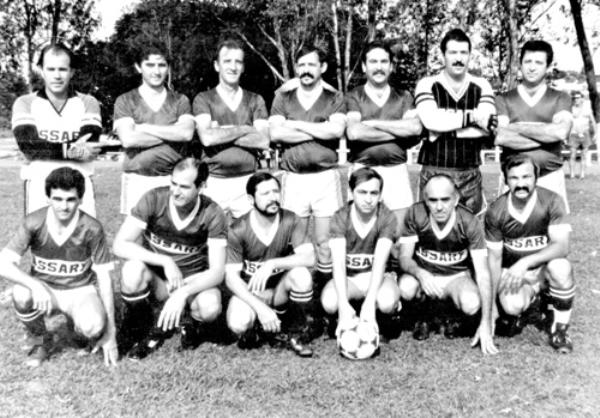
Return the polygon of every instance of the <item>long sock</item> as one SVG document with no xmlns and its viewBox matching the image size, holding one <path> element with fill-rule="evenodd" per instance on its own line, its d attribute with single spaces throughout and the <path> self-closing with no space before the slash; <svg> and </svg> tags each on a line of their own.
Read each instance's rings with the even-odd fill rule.
<svg viewBox="0 0 600 418">
<path fill-rule="evenodd" d="M 570 321 L 572 306 L 575 294 L 576 287 L 574 285 L 566 289 L 558 289 L 551 286 L 549 290 L 550 294 L 550 300 L 553 306 L 554 311 L 552 327 L 550 332 L 554 332 L 557 323 L 568 324 Z"/>
<path fill-rule="evenodd" d="M 19 319 L 24 325 L 26 329 L 29 336 L 35 338 L 39 338 L 42 343 L 42 338 L 47 332 L 44 320 L 43 312 L 41 311 L 30 308 L 24 309 L 20 309 L 15 305 L 14 307 L 16 314 Z"/>
<path fill-rule="evenodd" d="M 290 302 L 289 304 L 292 315 L 291 321 L 293 325 L 290 330 L 294 333 L 302 334 L 303 338 L 307 339 L 311 338 L 309 333 L 308 324 L 312 321 L 314 308 L 312 301 L 313 301 L 313 293 L 312 289 L 307 291 L 297 291 L 292 289 L 290 292 Z"/>
<path fill-rule="evenodd" d="M 121 333 L 127 336 L 134 341 L 140 340 L 147 335 L 154 322 L 154 317 L 149 299 L 150 293 L 150 289 L 146 289 L 133 293 L 122 292 L 121 296 L 124 302 L 125 310 Z"/>
</svg>

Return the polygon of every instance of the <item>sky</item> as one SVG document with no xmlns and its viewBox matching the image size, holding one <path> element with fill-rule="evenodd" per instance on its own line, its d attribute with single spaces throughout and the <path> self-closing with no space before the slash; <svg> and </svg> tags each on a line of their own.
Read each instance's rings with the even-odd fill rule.
<svg viewBox="0 0 600 418">
<path fill-rule="evenodd" d="M 96 31 L 95 36 L 97 39 L 104 40 L 112 35 L 114 31 L 114 26 L 116 22 L 121 16 L 125 12 L 135 4 L 141 0 L 98 0 L 96 6 L 100 16 L 101 21 L 99 29 Z"/>
</svg>

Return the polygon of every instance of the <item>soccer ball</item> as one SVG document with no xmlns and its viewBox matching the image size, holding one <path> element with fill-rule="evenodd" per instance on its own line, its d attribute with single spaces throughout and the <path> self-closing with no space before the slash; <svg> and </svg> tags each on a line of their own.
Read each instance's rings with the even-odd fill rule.
<svg viewBox="0 0 600 418">
<path fill-rule="evenodd" d="M 362 320 L 355 317 L 352 320 L 340 325 L 338 329 L 337 344 L 339 351 L 345 357 L 354 360 L 361 360 L 369 358 L 373 356 L 379 347 L 379 331 L 376 323 Z"/>
</svg>

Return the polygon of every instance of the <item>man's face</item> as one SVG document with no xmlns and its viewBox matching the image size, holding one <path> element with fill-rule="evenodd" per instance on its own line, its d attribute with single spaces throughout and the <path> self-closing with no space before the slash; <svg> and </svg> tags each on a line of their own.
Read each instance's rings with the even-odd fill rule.
<svg viewBox="0 0 600 418">
<path fill-rule="evenodd" d="M 279 185 L 275 180 L 271 179 L 257 184 L 255 193 L 252 198 L 254 206 L 258 212 L 265 216 L 271 217 L 276 215 L 280 211 L 281 193 Z"/>
<path fill-rule="evenodd" d="M 517 200 L 525 202 L 529 200 L 535 189 L 536 181 L 534 167 L 529 161 L 518 166 L 513 167 L 508 170 L 506 181 L 512 196 Z"/>
<path fill-rule="evenodd" d="M 173 203 L 177 208 L 185 207 L 196 203 L 200 189 L 194 184 L 197 174 L 196 168 L 186 168 L 184 169 L 172 171 L 171 179 L 170 192 Z"/>
<path fill-rule="evenodd" d="M 67 190 L 57 189 L 50 189 L 49 203 L 52 210 L 58 220 L 62 223 L 68 224 L 76 214 L 81 202 L 77 194 L 77 190 L 74 188 Z"/>
<path fill-rule="evenodd" d="M 541 51 L 526 51 L 521 62 L 521 70 L 524 82 L 535 87 L 545 80 L 545 77 L 548 69 L 546 52 Z"/>
<path fill-rule="evenodd" d="M 449 220 L 457 205 L 459 200 L 458 194 L 448 179 L 444 178 L 437 178 L 430 181 L 425 188 L 425 203 L 433 219 L 439 224 L 444 224 Z"/>
<path fill-rule="evenodd" d="M 219 81 L 231 86 L 238 86 L 239 84 L 240 78 L 244 70 L 244 52 L 240 49 L 230 49 L 224 46 L 219 52 L 218 59 L 214 64 L 215 69 L 219 74 Z"/>
<path fill-rule="evenodd" d="M 68 89 L 70 81 L 74 73 L 71 67 L 70 58 L 65 52 L 59 51 L 54 51 L 50 50 L 44 55 L 41 71 L 44 84 L 46 89 L 55 95 L 62 95 L 66 93 Z"/>
<path fill-rule="evenodd" d="M 382 86 L 388 83 L 388 80 L 392 70 L 392 63 L 388 54 L 383 48 L 375 48 L 367 53 L 365 62 L 362 64 L 362 68 L 366 76 L 369 83 L 375 86 Z"/>
<path fill-rule="evenodd" d="M 157 54 L 151 54 L 139 64 L 135 64 L 136 69 L 142 76 L 143 83 L 153 88 L 161 87 L 165 82 L 168 72 L 168 64 L 164 56 Z"/>
<path fill-rule="evenodd" d="M 466 42 L 451 40 L 446 44 L 446 50 L 443 57 L 444 57 L 445 72 L 450 76 L 454 78 L 460 77 L 466 74 L 470 57 L 469 44 Z"/>
<path fill-rule="evenodd" d="M 326 63 L 321 63 L 318 55 L 315 51 L 298 58 L 295 67 L 296 74 L 299 79 L 302 86 L 307 87 L 311 87 L 321 80 L 321 76 L 327 67 Z"/>
<path fill-rule="evenodd" d="M 374 178 L 367 181 L 361 182 L 360 184 L 356 185 L 352 193 L 354 205 L 358 212 L 363 215 L 371 215 L 377 208 L 378 203 L 381 201 L 381 193 L 380 189 L 381 185 L 379 179 Z"/>
</svg>

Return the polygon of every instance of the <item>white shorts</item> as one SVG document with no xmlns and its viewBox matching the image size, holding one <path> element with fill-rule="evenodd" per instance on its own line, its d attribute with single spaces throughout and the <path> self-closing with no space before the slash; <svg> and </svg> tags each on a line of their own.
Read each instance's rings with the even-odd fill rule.
<svg viewBox="0 0 600 418">
<path fill-rule="evenodd" d="M 347 275 L 347 280 L 355 286 L 361 294 L 361 296 L 365 297 L 369 288 L 372 273 L 372 271 L 365 272 L 350 276 L 351 275 Z"/>
<path fill-rule="evenodd" d="M 203 194 L 209 197 L 217 203 L 226 213 L 229 212 L 235 218 L 239 218 L 251 210 L 252 206 L 251 202 L 246 192 L 246 185 L 251 174 L 245 176 L 222 178 L 224 177 L 216 177 L 209 175 Z"/>
<path fill-rule="evenodd" d="M 537 181 L 537 185 L 552 191 L 561 196 L 565 204 L 566 212 L 568 214 L 570 213 L 570 209 L 567 197 L 566 184 L 563 170 L 559 169 L 538 178 Z M 506 184 L 503 174 L 501 172 L 499 179 L 499 196 L 508 191 L 508 187 Z"/>
<path fill-rule="evenodd" d="M 144 194 L 152 189 L 170 185 L 170 175 L 162 176 L 145 176 L 129 172 L 122 173 L 120 208 L 120 213 L 124 215 L 129 215 L 132 209 Z"/>
<path fill-rule="evenodd" d="M 53 310 L 57 310 L 66 314 L 72 318 L 78 314 L 75 311 L 75 307 L 81 303 L 81 301 L 90 297 L 95 297 L 100 298 L 100 297 L 93 284 L 83 286 L 70 289 L 57 289 L 49 286 L 45 287 L 51 292 Z"/>
<path fill-rule="evenodd" d="M 282 205 L 285 209 L 291 210 L 301 217 L 308 217 L 312 213 L 316 217 L 330 217 L 343 205 L 340 172 L 336 169 L 329 169 L 321 172 L 301 174 L 289 172 L 284 172 L 282 179 L 282 190 L 283 194 Z"/>
<path fill-rule="evenodd" d="M 45 191 L 45 181 L 50 172 L 58 168 L 67 166 L 77 170 L 82 173 L 85 179 L 85 192 L 81 203 L 80 208 L 91 216 L 96 217 L 94 190 L 93 184 L 91 180 L 93 173 L 92 163 L 79 163 L 68 161 L 33 161 L 21 168 L 21 179 L 24 180 L 25 194 L 25 213 L 28 214 L 49 205 L 48 198 Z"/>
<path fill-rule="evenodd" d="M 391 166 L 374 166 L 370 167 L 378 173 L 383 179 L 383 189 L 382 193 L 383 201 L 389 209 L 393 211 L 410 207 L 414 202 L 413 194 L 411 188 L 409 174 L 407 164 L 400 164 Z M 365 166 L 359 163 L 355 163 L 349 175 L 354 171 Z M 348 195 L 350 201 L 352 197 L 350 189 Z"/>
</svg>

